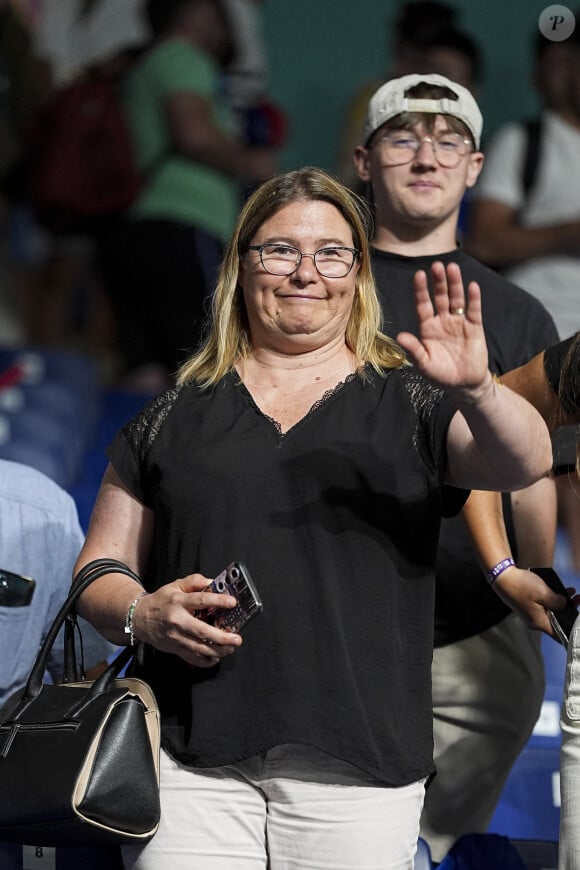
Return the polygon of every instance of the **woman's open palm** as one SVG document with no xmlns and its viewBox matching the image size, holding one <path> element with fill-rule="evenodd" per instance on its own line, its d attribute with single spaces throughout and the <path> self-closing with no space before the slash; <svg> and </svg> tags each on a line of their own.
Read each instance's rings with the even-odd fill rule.
<svg viewBox="0 0 580 870">
<path fill-rule="evenodd" d="M 419 329 L 419 336 L 404 332 L 397 335 L 397 340 L 413 360 L 418 370 L 431 380 L 444 388 L 466 388 L 475 391 L 488 380 L 488 355 L 482 320 L 480 288 L 476 282 L 470 282 L 466 299 L 460 268 L 455 262 L 445 266 L 440 262 L 434 262 L 431 268 L 434 292 L 432 301 L 429 291 L 427 276 L 424 271 L 418 271 L 415 276 L 415 298 Z"/>
</svg>

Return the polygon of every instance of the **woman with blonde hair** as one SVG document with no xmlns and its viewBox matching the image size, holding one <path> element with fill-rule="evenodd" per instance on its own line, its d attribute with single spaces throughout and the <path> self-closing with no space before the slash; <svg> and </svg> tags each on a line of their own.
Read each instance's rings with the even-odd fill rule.
<svg viewBox="0 0 580 870">
<path fill-rule="evenodd" d="M 430 673 L 433 637 L 434 561 L 441 514 L 460 508 L 466 494 L 453 487 L 521 488 L 547 472 L 551 459 L 548 433 L 537 411 L 509 390 L 497 388 L 488 370 L 478 286 L 471 284 L 466 297 L 458 267 L 434 264 L 435 305 L 431 304 L 424 272 L 415 281 L 420 335 L 400 334 L 397 343 L 380 332 L 380 309 L 370 270 L 368 213 L 362 202 L 325 172 L 311 167 L 274 177 L 252 194 L 240 215 L 221 268 L 208 329 L 201 347 L 180 370 L 176 386 L 159 396 L 117 434 L 77 568 L 105 554 L 129 564 L 142 577 L 143 587 L 119 574 L 102 577 L 82 595 L 81 612 L 114 642 L 144 644 L 141 672 L 157 694 L 162 716 L 161 823 L 157 836 L 144 848 L 124 847 L 125 866 L 142 870 L 331 868 L 335 870 L 410 870 L 413 865 L 426 780 L 433 771 Z M 203 617 L 209 608 L 237 606 L 235 598 L 207 590 L 211 580 L 236 559 L 246 563 L 262 599 L 264 611 L 241 634 L 224 631 Z"/>
</svg>

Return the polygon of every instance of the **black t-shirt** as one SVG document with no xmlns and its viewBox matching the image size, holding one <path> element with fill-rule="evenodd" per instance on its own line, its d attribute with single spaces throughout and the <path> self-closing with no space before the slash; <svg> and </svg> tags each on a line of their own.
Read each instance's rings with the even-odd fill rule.
<svg viewBox="0 0 580 870">
<path fill-rule="evenodd" d="M 198 767 L 228 764 L 286 742 L 309 744 L 354 764 L 393 787 L 414 781 L 432 772 L 432 714 L 430 673 L 433 641 L 434 565 L 441 513 L 462 506 L 444 503 L 447 496 L 461 492 L 441 486 L 446 462 L 446 434 L 454 407 L 409 366 L 381 377 L 368 368 L 366 381 L 355 374 L 328 394 L 294 427 L 282 435 L 274 422 L 263 415 L 233 374 L 206 392 L 193 384 L 161 395 L 118 434 L 109 451 L 112 464 L 136 497 L 155 512 L 155 533 L 150 561 L 143 580 L 149 590 L 195 571 L 213 578 L 232 560 L 245 561 L 261 595 L 265 610 L 245 629 L 243 646 L 212 669 L 190 668 L 180 658 L 147 649 L 144 674 L 161 704 L 163 744 L 173 756 Z"/>
<path fill-rule="evenodd" d="M 477 281 L 481 287 L 483 319 L 488 347 L 490 371 L 500 375 L 529 361 L 531 357 L 558 341 L 557 331 L 550 315 L 537 299 L 478 262 L 460 249 L 438 256 L 406 257 L 373 249 L 373 267 L 383 309 L 385 331 L 394 338 L 402 330 L 417 333 L 418 326 L 413 295 L 413 276 L 417 270 L 424 269 L 430 278 L 430 264 L 436 260 L 446 263 L 457 262 L 461 268 L 465 288 L 470 281 Z M 435 646 L 442 646 L 479 633 L 496 624 L 511 612 L 485 581 L 462 516 L 443 522 L 438 553 L 435 622 Z M 508 533 L 511 529 L 508 497 L 503 499 Z M 513 551 L 517 552 L 513 538 L 510 534 Z"/>
</svg>

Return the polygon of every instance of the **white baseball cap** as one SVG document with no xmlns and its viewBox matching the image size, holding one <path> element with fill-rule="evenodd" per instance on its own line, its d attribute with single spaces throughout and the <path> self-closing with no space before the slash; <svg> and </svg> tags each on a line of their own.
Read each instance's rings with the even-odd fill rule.
<svg viewBox="0 0 580 870">
<path fill-rule="evenodd" d="M 483 122 L 482 114 L 472 94 L 464 87 L 439 74 L 412 74 L 388 81 L 379 88 L 369 101 L 363 135 L 363 140 L 366 144 L 374 132 L 390 119 L 400 114 L 412 112 L 441 114 L 453 116 L 463 122 L 472 134 L 476 148 L 479 149 Z M 448 88 L 457 95 L 456 99 L 446 97 L 439 99 L 422 99 L 405 96 L 406 91 L 421 83 Z"/>
</svg>

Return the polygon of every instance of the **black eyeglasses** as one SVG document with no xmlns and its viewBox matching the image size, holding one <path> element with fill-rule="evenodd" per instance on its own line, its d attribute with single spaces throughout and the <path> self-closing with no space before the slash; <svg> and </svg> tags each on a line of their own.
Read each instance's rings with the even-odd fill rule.
<svg viewBox="0 0 580 870">
<path fill-rule="evenodd" d="M 409 131 L 400 130 L 383 135 L 368 147 L 380 148 L 391 165 L 403 165 L 412 161 L 416 156 L 423 142 L 429 142 L 433 150 L 434 157 L 443 168 L 455 168 L 472 148 L 472 142 L 456 133 L 449 132 L 440 134 L 436 136 L 419 137 Z"/>
<path fill-rule="evenodd" d="M 279 243 L 265 243 L 267 244 L 249 246 L 249 250 L 254 250 L 259 252 L 261 264 L 268 273 L 279 276 L 288 276 L 294 273 L 299 267 L 304 256 L 311 257 L 318 272 L 321 276 L 329 278 L 338 278 L 345 277 L 351 270 L 355 262 L 360 256 L 360 250 L 344 246 L 329 246 L 321 248 L 312 254 L 306 253 L 293 246 Z"/>
</svg>

